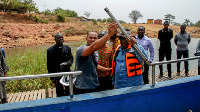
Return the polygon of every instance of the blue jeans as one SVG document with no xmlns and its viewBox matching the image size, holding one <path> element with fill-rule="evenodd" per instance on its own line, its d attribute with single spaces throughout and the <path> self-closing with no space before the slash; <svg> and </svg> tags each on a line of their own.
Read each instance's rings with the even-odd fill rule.
<svg viewBox="0 0 200 112">
<path fill-rule="evenodd" d="M 181 59 L 182 55 L 184 59 L 185 58 L 188 58 L 189 56 L 189 51 L 188 50 L 184 51 L 178 51 L 177 49 L 177 59 Z M 184 61 L 185 70 L 185 74 L 189 73 L 188 72 L 188 61 Z M 180 72 L 180 62 L 178 62 L 177 65 L 177 72 Z"/>
</svg>

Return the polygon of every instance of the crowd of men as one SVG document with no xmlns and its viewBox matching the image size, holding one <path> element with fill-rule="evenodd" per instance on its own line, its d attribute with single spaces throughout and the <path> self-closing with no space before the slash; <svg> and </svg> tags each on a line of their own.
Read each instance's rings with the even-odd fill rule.
<svg viewBox="0 0 200 112">
<path fill-rule="evenodd" d="M 86 44 L 77 48 L 76 55 L 76 60 L 75 64 L 78 71 L 82 71 L 82 74 L 77 76 L 74 85 L 75 89 L 74 94 L 78 94 L 94 92 L 112 89 L 117 89 L 121 88 L 141 85 L 145 84 L 149 84 L 148 73 L 149 67 L 144 61 L 144 60 L 135 48 L 135 44 L 148 60 L 151 64 L 154 59 L 154 47 L 151 40 L 145 34 L 145 26 L 139 26 L 137 30 L 137 35 L 135 36 L 132 35 L 130 29 L 126 28 L 124 29 L 129 36 L 130 40 L 127 39 L 125 34 L 117 32 L 118 27 L 117 23 L 113 22 L 108 27 L 107 31 L 105 30 L 98 33 L 93 31 L 88 32 L 86 39 Z M 55 40 L 56 44 L 47 49 L 47 65 L 48 73 L 65 72 L 71 72 L 70 67 L 72 66 L 74 58 L 71 52 L 71 48 L 68 46 L 63 44 L 64 40 L 63 36 L 60 32 L 55 35 Z M 171 40 L 173 37 L 173 30 L 168 28 L 169 26 L 169 22 L 165 20 L 163 29 L 159 30 L 158 34 L 158 38 L 160 42 L 159 53 L 159 61 L 163 61 L 165 56 L 167 60 L 171 60 Z M 181 57 L 188 58 L 189 56 L 188 44 L 190 43 L 191 39 L 190 34 L 185 31 L 187 26 L 181 24 L 180 28 L 180 32 L 175 35 L 174 41 L 177 46 L 177 59 L 181 59 Z M 69 88 L 62 85 L 59 81 L 61 77 L 50 78 L 55 85 L 56 89 L 57 97 L 69 95 Z M 7 76 L 8 67 L 7 66 L 2 52 L 0 52 L 0 58 L 3 66 L 0 66 L 2 71 L 0 73 L 1 77 Z M 4 91 L 0 91 L 1 102 L 5 103 L 4 99 L 6 98 Z M 188 63 L 189 62 L 185 61 L 185 76 L 189 76 L 188 71 Z M 167 67 L 168 73 L 168 77 L 171 78 L 171 64 L 168 64 Z M 160 73 L 159 78 L 163 78 L 163 69 L 162 65 L 159 65 Z M 177 63 L 177 75 L 180 76 L 180 63 Z M 1 82 L 0 90 L 5 90 L 5 83 Z M 199 51 L 200 47 L 200 41 L 198 46 L 197 44 L 197 51 L 196 55 L 200 55 Z M 199 65 L 200 67 L 200 60 Z"/>
<path fill-rule="evenodd" d="M 137 35 L 135 36 L 132 35 L 130 29 L 126 28 L 124 29 L 129 36 L 130 40 L 127 39 L 125 34 L 121 32 L 117 33 L 118 25 L 115 23 L 111 23 L 108 27 L 107 31 L 105 30 L 99 32 L 99 33 L 92 31 L 87 34 L 86 40 L 86 44 L 77 48 L 76 55 L 76 66 L 78 71 L 82 71 L 82 74 L 76 77 L 76 80 L 74 84 L 75 89 L 74 94 L 78 94 L 94 92 L 112 89 L 117 89 L 121 88 L 126 87 L 136 86 L 144 84 L 149 84 L 148 74 L 149 70 L 149 66 L 144 62 L 144 60 L 138 52 L 134 47 L 135 44 L 148 60 L 151 64 L 153 62 L 155 53 L 153 44 L 151 40 L 145 34 L 145 26 L 139 26 L 137 30 Z M 56 44 L 47 50 L 47 67 L 49 73 L 62 72 L 69 72 L 71 66 L 73 62 L 73 58 L 70 47 L 66 45 L 63 45 L 63 38 L 62 34 L 58 33 L 55 37 Z M 159 61 L 163 61 L 165 56 L 167 60 L 171 60 L 171 40 L 173 37 L 173 30 L 168 28 L 169 26 L 169 22 L 165 20 L 164 24 L 164 28 L 158 32 L 158 39 L 160 40 L 159 55 Z M 180 59 L 183 54 L 184 59 L 189 57 L 188 45 L 191 39 L 190 34 L 185 31 L 186 27 L 185 25 L 180 25 L 180 32 L 175 36 L 174 41 L 177 46 L 177 59 Z M 63 91 L 62 85 L 59 82 L 60 77 L 56 78 L 50 78 L 56 86 L 57 91 L 57 96 L 69 95 L 69 91 L 66 87 Z M 189 62 L 185 61 L 185 75 L 189 77 L 188 70 L 188 63 Z M 167 65 L 168 72 L 168 76 L 171 80 L 171 64 Z M 162 65 L 159 66 L 160 72 L 159 78 L 162 78 L 163 74 L 163 69 Z M 180 75 L 180 63 L 177 63 L 177 75 Z"/>
</svg>

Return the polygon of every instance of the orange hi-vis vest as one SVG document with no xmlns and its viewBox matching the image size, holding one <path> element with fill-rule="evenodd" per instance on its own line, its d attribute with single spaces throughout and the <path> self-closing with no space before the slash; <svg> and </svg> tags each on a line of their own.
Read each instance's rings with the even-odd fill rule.
<svg viewBox="0 0 200 112">
<path fill-rule="evenodd" d="M 144 62 L 140 63 L 136 57 L 135 55 L 134 57 L 134 52 L 135 52 L 133 48 L 131 48 L 131 45 L 129 45 L 126 52 L 126 61 L 127 73 L 128 77 L 129 77 L 137 75 L 141 75 L 143 71 L 144 67 L 143 69 Z M 115 75 L 114 71 L 115 73 L 116 58 L 118 54 L 119 51 L 118 50 L 121 46 L 119 45 L 115 50 L 115 52 L 113 56 L 112 65 L 112 74 Z"/>
</svg>

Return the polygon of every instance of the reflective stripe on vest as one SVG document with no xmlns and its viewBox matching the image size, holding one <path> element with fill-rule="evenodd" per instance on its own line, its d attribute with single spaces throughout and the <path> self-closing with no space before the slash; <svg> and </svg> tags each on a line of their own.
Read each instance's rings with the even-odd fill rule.
<svg viewBox="0 0 200 112">
<path fill-rule="evenodd" d="M 128 77 L 129 77 L 142 74 L 142 66 L 134 55 L 127 52 L 126 55 L 126 61 L 127 73 Z"/>
</svg>

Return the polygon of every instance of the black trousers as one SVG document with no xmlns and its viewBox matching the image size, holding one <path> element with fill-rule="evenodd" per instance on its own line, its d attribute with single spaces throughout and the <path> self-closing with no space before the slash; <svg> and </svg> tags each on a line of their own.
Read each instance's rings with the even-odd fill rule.
<svg viewBox="0 0 200 112">
<path fill-rule="evenodd" d="M 111 75 L 103 77 L 98 77 L 98 82 L 99 80 L 100 86 L 98 87 L 98 91 L 101 91 L 113 89 L 112 84 L 112 80 L 110 76 Z"/>
<path fill-rule="evenodd" d="M 68 86 L 64 86 L 58 81 L 61 79 L 55 79 L 56 81 L 56 83 L 54 83 L 56 87 L 56 91 L 57 97 L 64 96 L 68 96 L 69 94 L 69 87 Z"/>
<path fill-rule="evenodd" d="M 143 80 L 144 84 L 149 84 L 149 80 L 148 76 L 149 66 L 146 65 L 146 62 L 144 65 L 144 71 L 142 75 L 143 75 Z"/>
<path fill-rule="evenodd" d="M 75 88 L 74 93 L 75 95 L 80 94 L 89 93 L 93 92 L 97 92 L 98 91 L 98 87 L 94 89 L 81 89 Z"/>
<path fill-rule="evenodd" d="M 0 104 L 8 103 L 7 102 L 7 98 L 2 98 L 4 99 L 0 99 L 1 100 Z"/>
<path fill-rule="evenodd" d="M 171 48 L 170 50 L 164 49 L 160 50 L 159 51 L 159 61 L 163 61 L 164 59 L 165 56 L 167 61 L 170 60 L 171 60 Z M 169 77 L 171 77 L 171 64 L 167 64 L 168 74 Z M 163 65 L 159 65 L 160 73 L 160 75 L 163 75 Z"/>
<path fill-rule="evenodd" d="M 200 66 L 198 66 L 198 75 L 200 75 Z"/>
<path fill-rule="evenodd" d="M 177 49 L 177 59 L 181 59 L 182 55 L 184 59 L 185 58 L 188 58 L 189 56 L 189 51 L 188 50 L 184 51 L 178 51 Z M 185 73 L 188 73 L 189 69 L 188 68 L 188 61 L 184 61 L 185 71 Z M 177 72 L 180 72 L 180 62 L 178 62 L 177 65 Z"/>
</svg>

